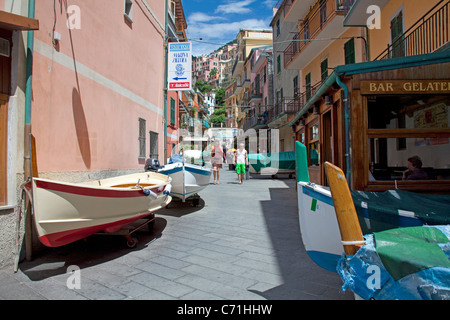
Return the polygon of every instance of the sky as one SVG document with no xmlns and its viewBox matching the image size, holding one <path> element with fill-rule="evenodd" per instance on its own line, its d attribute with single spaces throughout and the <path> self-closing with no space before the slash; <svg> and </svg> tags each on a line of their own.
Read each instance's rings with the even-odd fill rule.
<svg viewBox="0 0 450 320">
<path fill-rule="evenodd" d="M 188 41 L 193 42 L 193 56 L 207 55 L 223 45 L 235 39 L 240 29 L 250 28 L 257 29 L 271 29 L 270 23 L 273 16 L 273 7 L 277 4 L 278 0 L 182 0 L 182 3 L 188 27 L 187 32 Z"/>
</svg>

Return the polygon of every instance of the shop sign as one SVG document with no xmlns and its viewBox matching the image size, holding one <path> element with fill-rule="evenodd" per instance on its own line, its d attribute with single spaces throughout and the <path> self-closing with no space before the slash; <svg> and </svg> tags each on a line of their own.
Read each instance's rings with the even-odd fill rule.
<svg viewBox="0 0 450 320">
<path fill-rule="evenodd" d="M 180 43 L 169 43 L 168 58 L 168 87 L 167 85 L 169 91 L 179 91 L 192 90 L 192 44 L 188 42 L 184 42 Z"/>
<path fill-rule="evenodd" d="M 362 95 L 370 95 L 393 94 L 450 94 L 450 80 L 379 80 L 365 80 L 360 82 L 360 90 Z"/>
</svg>

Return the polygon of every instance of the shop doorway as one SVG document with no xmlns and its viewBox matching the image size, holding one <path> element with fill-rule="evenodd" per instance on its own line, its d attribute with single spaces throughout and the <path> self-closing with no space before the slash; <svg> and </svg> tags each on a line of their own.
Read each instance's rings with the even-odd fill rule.
<svg viewBox="0 0 450 320">
<path fill-rule="evenodd" d="M 324 168 L 324 163 L 327 162 L 334 163 L 334 159 L 333 152 L 334 148 L 333 143 L 333 130 L 332 113 L 331 109 L 322 115 L 322 140 L 321 145 L 322 143 L 321 156 L 320 163 L 322 168 Z M 324 185 L 328 187 L 328 182 L 324 170 L 321 170 L 322 180 Z"/>
</svg>

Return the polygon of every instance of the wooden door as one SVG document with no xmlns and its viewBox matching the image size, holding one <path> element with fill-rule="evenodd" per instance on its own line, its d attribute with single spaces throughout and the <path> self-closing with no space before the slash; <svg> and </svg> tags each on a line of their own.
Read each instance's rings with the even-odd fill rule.
<svg viewBox="0 0 450 320">
<path fill-rule="evenodd" d="M 0 94 L 0 205 L 7 205 L 7 145 L 8 111 L 8 96 Z"/>
</svg>

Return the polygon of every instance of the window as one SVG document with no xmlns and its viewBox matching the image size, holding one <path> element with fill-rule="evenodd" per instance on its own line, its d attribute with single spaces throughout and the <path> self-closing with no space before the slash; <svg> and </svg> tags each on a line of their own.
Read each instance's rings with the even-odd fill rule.
<svg viewBox="0 0 450 320">
<path fill-rule="evenodd" d="M 368 120 L 369 162 L 368 166 L 375 180 L 409 180 L 450 180 L 450 169 L 449 165 L 450 153 L 449 115 L 450 97 L 443 95 L 417 95 L 403 96 L 373 96 L 368 99 Z M 414 156 L 419 157 L 422 164 L 418 171 L 419 175 L 408 172 L 403 175 L 408 166 L 408 159 Z"/>
<path fill-rule="evenodd" d="M 171 98 L 170 103 L 170 121 L 172 125 L 175 125 L 176 123 L 176 110 L 175 99 Z"/>
<path fill-rule="evenodd" d="M 145 158 L 146 156 L 146 133 L 146 120 L 141 118 L 139 118 L 139 158 Z"/>
<path fill-rule="evenodd" d="M 150 134 L 150 158 L 158 159 L 159 154 L 158 153 L 158 133 L 150 131 L 149 136 Z"/>
<path fill-rule="evenodd" d="M 309 20 L 305 21 L 304 26 L 304 39 L 307 40 L 310 38 L 309 35 L 309 21 L 307 21 Z"/>
<path fill-rule="evenodd" d="M 260 79 L 260 75 L 258 74 L 255 78 L 254 83 L 255 87 L 254 88 L 254 94 L 259 95 L 261 94 L 262 90 L 261 91 Z"/>
<path fill-rule="evenodd" d="M 405 55 L 405 51 L 403 37 L 403 14 L 401 10 L 391 21 L 390 23 L 391 33 L 391 39 L 393 47 L 392 50 L 392 57 L 401 57 Z"/>
<path fill-rule="evenodd" d="M 327 19 L 327 0 L 321 0 L 320 7 L 320 23 L 322 27 L 325 23 Z"/>
<path fill-rule="evenodd" d="M 309 126 L 308 131 L 308 162 L 310 166 L 315 166 L 319 165 L 320 156 L 319 143 L 319 124 L 318 122 L 314 122 L 312 126 Z"/>
<path fill-rule="evenodd" d="M 322 61 L 321 66 L 321 79 L 322 81 L 326 79 L 328 76 L 328 59 L 326 59 Z"/>
<path fill-rule="evenodd" d="M 280 20 L 278 20 L 276 24 L 276 32 L 277 38 L 280 34 Z"/>
<path fill-rule="evenodd" d="M 294 94 L 294 98 L 298 96 L 299 94 L 298 80 L 298 76 L 295 76 L 293 80 L 293 86 Z"/>
<path fill-rule="evenodd" d="M 309 73 L 305 76 L 305 80 L 306 100 L 309 100 L 311 97 L 311 73 Z"/>
<path fill-rule="evenodd" d="M 132 18 L 133 8 L 132 9 L 133 4 L 132 0 L 125 0 L 124 14 L 127 19 L 132 22 Z"/>
<path fill-rule="evenodd" d="M 277 58 L 277 73 L 280 73 L 281 71 L 281 55 L 278 55 Z"/>
<path fill-rule="evenodd" d="M 345 55 L 345 64 L 351 64 L 355 63 L 355 49 L 354 38 L 351 39 L 345 43 L 344 47 Z"/>
</svg>

